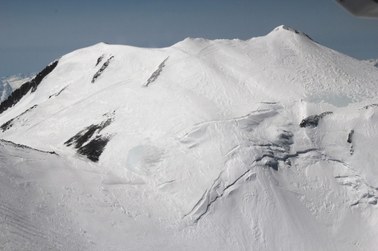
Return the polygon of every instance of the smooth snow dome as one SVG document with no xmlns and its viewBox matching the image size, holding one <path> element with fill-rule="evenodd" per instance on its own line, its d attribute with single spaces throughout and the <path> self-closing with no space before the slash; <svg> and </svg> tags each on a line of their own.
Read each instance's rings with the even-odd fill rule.
<svg viewBox="0 0 378 251">
<path fill-rule="evenodd" d="M 303 250 L 374 250 L 378 243 L 378 175 L 376 150 L 378 146 L 378 69 L 374 66 L 339 53 L 317 43 L 304 33 L 286 26 L 279 26 L 265 36 L 244 40 L 208 40 L 200 38 L 188 38 L 167 48 L 151 49 L 101 43 L 65 55 L 42 71 L 49 74 L 39 75 L 38 84 L 25 95 L 14 100 L 0 115 L 0 222 L 0 249 L 9 250 Z"/>
</svg>

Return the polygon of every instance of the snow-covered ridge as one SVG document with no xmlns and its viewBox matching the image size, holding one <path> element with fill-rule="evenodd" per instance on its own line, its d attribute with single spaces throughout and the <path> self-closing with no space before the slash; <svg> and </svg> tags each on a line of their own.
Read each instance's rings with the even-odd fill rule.
<svg viewBox="0 0 378 251">
<path fill-rule="evenodd" d="M 71 249 L 77 246 L 89 250 L 103 250 L 111 247 L 115 250 L 133 249 L 198 250 L 320 250 L 337 250 L 372 249 L 377 245 L 378 203 L 377 141 L 378 72 L 375 67 L 327 48 L 311 40 L 306 34 L 285 26 L 279 26 L 267 35 L 249 40 L 213 40 L 189 38 L 166 48 L 150 49 L 101 43 L 69 53 L 48 66 L 1 104 L 0 125 L 0 145 L 0 191 L 9 191 L 10 197 L 1 198 L 9 209 L 0 209 L 0 217 L 21 215 L 33 247 L 40 245 L 47 248 Z M 28 241 L 6 230 L 18 228 L 11 219 L 0 232 L 20 245 L 28 246 Z M 26 200 L 24 207 L 11 198 L 30 196 L 32 192 L 38 195 L 36 200 Z M 37 220 L 50 222 L 48 234 Z M 70 242 L 64 243 L 63 235 L 72 237 Z M 28 146 L 32 148 L 19 147 L 7 141 Z M 8 158 L 7 153 L 21 158 Z M 13 173 L 10 179 L 5 173 Z"/>
<path fill-rule="evenodd" d="M 289 26 L 284 25 L 280 25 L 282 26 L 279 26 L 272 31 L 276 31 L 274 32 L 279 31 L 280 31 L 284 30 L 295 33 L 296 34 L 303 36 L 310 39 L 311 40 L 313 39 L 310 36 L 303 32 L 295 29 Z"/>
<path fill-rule="evenodd" d="M 368 60 L 364 60 L 362 61 L 369 63 L 367 64 L 375 65 L 373 66 L 378 67 L 378 59 L 370 59 Z"/>
</svg>

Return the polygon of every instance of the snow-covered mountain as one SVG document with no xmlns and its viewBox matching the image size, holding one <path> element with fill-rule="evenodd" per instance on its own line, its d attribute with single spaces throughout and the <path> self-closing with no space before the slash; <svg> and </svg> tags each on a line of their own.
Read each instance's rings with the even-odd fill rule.
<svg viewBox="0 0 378 251">
<path fill-rule="evenodd" d="M 0 102 L 1 102 L 8 98 L 8 97 L 13 91 L 14 90 L 18 89 L 21 85 L 32 79 L 35 76 L 31 74 L 27 75 L 23 74 L 17 74 L 19 75 L 14 75 L 0 78 Z"/>
<path fill-rule="evenodd" d="M 118 45 L 99 44 L 72 52 L 51 63 L 32 79 L 13 92 L 0 106 L 0 203 L 0 249 L 118 250 L 372 250 L 378 245 L 378 175 L 376 150 L 378 146 L 378 68 L 322 46 L 303 33 L 281 25 L 265 36 L 246 40 L 212 40 L 188 38 L 167 48 L 149 49 Z"/>
</svg>

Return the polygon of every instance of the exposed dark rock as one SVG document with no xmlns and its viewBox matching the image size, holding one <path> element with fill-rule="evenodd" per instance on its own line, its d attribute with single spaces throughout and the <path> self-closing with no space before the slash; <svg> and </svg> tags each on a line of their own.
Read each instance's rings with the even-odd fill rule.
<svg viewBox="0 0 378 251">
<path fill-rule="evenodd" d="M 278 171 L 279 163 L 277 159 L 275 158 L 267 158 L 265 161 L 265 166 L 267 166 L 271 168 L 276 171 Z"/>
<path fill-rule="evenodd" d="M 64 143 L 67 146 L 74 146 L 79 154 L 84 155 L 93 162 L 97 162 L 104 149 L 110 138 L 109 136 L 103 136 L 99 133 L 106 127 L 111 124 L 113 118 L 108 118 L 108 119 L 99 124 L 93 124 L 89 126 L 83 130 L 79 132 Z"/>
<path fill-rule="evenodd" d="M 101 55 L 97 60 L 95 67 L 96 66 L 100 65 L 98 64 L 101 63 L 104 57 L 104 55 Z"/>
<path fill-rule="evenodd" d="M 293 140 L 293 133 L 289 131 L 285 131 L 285 129 L 278 137 L 277 142 L 275 143 L 279 144 L 279 146 L 283 148 L 287 151 L 290 149 L 290 145 L 292 145 L 294 141 Z"/>
<path fill-rule="evenodd" d="M 100 124 L 95 125 L 93 124 L 81 131 L 71 138 L 64 143 L 65 145 L 70 146 L 74 144 L 76 148 L 79 148 L 85 143 L 96 133 L 98 134 L 99 133 L 112 122 L 112 119 L 107 119 L 107 120 L 103 122 Z"/>
<path fill-rule="evenodd" d="M 37 105 L 35 105 L 29 108 L 25 111 L 16 117 L 6 122 L 2 125 L 0 127 L 1 128 L 3 132 L 9 129 L 13 126 L 14 122 L 20 119 L 23 115 L 37 107 Z"/>
<path fill-rule="evenodd" d="M 353 203 L 349 206 L 353 207 L 351 206 L 355 206 L 359 205 L 359 201 L 357 201 Z"/>
<path fill-rule="evenodd" d="M 286 25 L 283 25 L 282 28 L 286 30 L 294 32 L 296 34 L 301 35 L 308 38 L 309 39 L 313 41 L 314 41 L 309 35 L 303 32 L 293 28 Z"/>
<path fill-rule="evenodd" d="M 375 199 L 371 200 L 367 202 L 372 205 L 377 205 L 378 201 Z"/>
<path fill-rule="evenodd" d="M 97 162 L 105 147 L 110 139 L 109 137 L 96 136 L 94 139 L 89 142 L 78 149 L 78 152 L 79 154 L 87 156 L 87 158 L 94 162 Z"/>
<path fill-rule="evenodd" d="M 3 124 L 0 128 L 1 128 L 3 132 L 9 129 L 13 126 L 13 122 L 15 118 L 11 119 Z"/>
<path fill-rule="evenodd" d="M 351 130 L 349 134 L 348 135 L 347 141 L 350 145 L 351 143 L 350 150 L 350 154 L 353 155 L 354 151 L 354 147 L 352 143 L 353 143 L 353 140 L 354 130 Z"/>
<path fill-rule="evenodd" d="M 362 198 L 373 198 L 374 196 L 374 194 L 372 194 L 368 192 L 368 193 L 363 194 Z"/>
<path fill-rule="evenodd" d="M 55 97 L 60 95 L 67 87 L 68 86 L 65 87 L 58 92 L 49 96 L 49 99 L 55 96 Z"/>
<path fill-rule="evenodd" d="M 302 120 L 300 124 L 300 127 L 308 127 L 312 128 L 317 127 L 320 120 L 321 119 L 328 115 L 333 114 L 333 112 L 324 112 L 318 115 L 312 115 Z"/>
<path fill-rule="evenodd" d="M 98 79 L 96 78 L 100 77 L 103 72 L 108 66 L 110 62 L 114 57 L 115 56 L 111 56 L 101 67 L 94 75 L 92 79 L 91 83 L 93 83 Z"/>
<path fill-rule="evenodd" d="M 0 114 L 17 103 L 31 90 L 31 92 L 32 92 L 36 91 L 37 87 L 46 76 L 53 71 L 58 64 L 58 61 L 56 61 L 46 67 L 32 79 L 32 80 L 25 83 L 20 87 L 14 91 L 12 93 L 7 99 L 0 104 Z"/>
<path fill-rule="evenodd" d="M 347 141 L 348 143 L 352 143 L 352 139 L 354 134 L 354 129 L 353 131 L 352 129 L 348 135 Z"/>
<path fill-rule="evenodd" d="M 152 74 L 147 81 L 145 85 L 146 87 L 150 86 L 148 85 L 152 83 L 158 78 L 162 71 L 165 66 L 165 64 L 169 57 L 168 57 L 157 67 L 159 68 L 155 70 Z"/>
<path fill-rule="evenodd" d="M 378 104 L 372 104 L 365 106 L 362 108 L 367 109 L 371 107 L 378 107 Z"/>
<path fill-rule="evenodd" d="M 277 104 L 277 102 L 260 102 L 263 104 L 272 105 Z"/>
<path fill-rule="evenodd" d="M 354 149 L 353 144 L 350 148 L 350 155 L 353 155 L 354 153 Z"/>
</svg>

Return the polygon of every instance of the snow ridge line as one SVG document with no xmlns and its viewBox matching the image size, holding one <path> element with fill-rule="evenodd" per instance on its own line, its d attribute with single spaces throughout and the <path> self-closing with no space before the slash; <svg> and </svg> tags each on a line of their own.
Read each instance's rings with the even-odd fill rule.
<svg viewBox="0 0 378 251">
<path fill-rule="evenodd" d="M 9 144 L 17 148 L 27 149 L 43 153 L 45 153 L 60 156 L 54 151 L 46 151 L 37 149 L 26 145 L 20 144 L 15 143 L 11 141 L 3 139 L 0 139 L 0 143 L 4 144 L 2 145 Z"/>
</svg>

